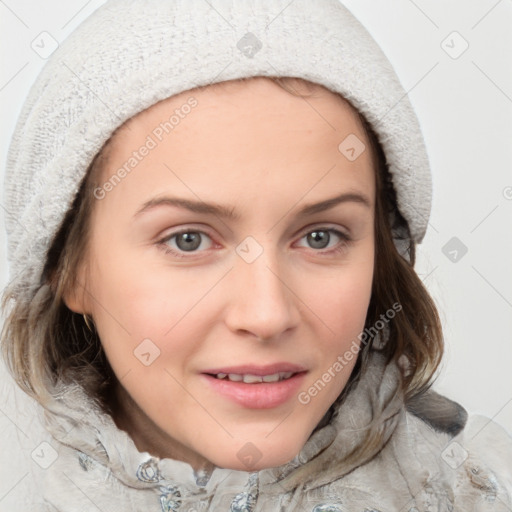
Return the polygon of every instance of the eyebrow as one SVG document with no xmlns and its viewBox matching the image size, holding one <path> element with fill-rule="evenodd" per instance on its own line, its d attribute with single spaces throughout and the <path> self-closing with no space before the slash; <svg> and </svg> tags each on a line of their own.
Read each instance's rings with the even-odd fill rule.
<svg viewBox="0 0 512 512">
<path fill-rule="evenodd" d="M 238 220 L 241 216 L 234 211 L 234 207 L 230 208 L 226 206 L 218 204 L 167 196 L 153 198 L 145 202 L 139 210 L 133 215 L 136 217 L 155 208 L 162 206 L 171 206 L 178 207 L 200 214 L 208 214 L 232 220 Z M 315 203 L 308 204 L 302 207 L 297 213 L 297 217 L 303 217 L 328 210 L 339 204 L 353 202 L 371 209 L 371 203 L 369 199 L 366 195 L 356 192 L 344 193 L 334 197 Z"/>
</svg>

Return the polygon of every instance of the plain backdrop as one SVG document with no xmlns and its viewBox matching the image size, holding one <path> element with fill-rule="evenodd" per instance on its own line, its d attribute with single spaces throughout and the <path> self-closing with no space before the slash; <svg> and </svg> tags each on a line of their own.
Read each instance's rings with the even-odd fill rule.
<svg viewBox="0 0 512 512">
<path fill-rule="evenodd" d="M 510 58 L 512 51 L 512 0 L 345 0 L 346 4 L 369 30 L 391 60 L 420 118 L 433 173 L 433 208 L 427 236 L 418 250 L 417 271 L 434 297 L 441 314 L 446 340 L 446 355 L 436 386 L 437 390 L 458 401 L 470 412 L 484 414 L 512 431 L 512 85 Z M 0 2 L 1 69 L 0 74 L 1 133 L 0 148 L 2 179 L 9 141 L 24 98 L 45 60 L 31 47 L 43 31 L 61 43 L 71 31 L 103 2 L 99 0 L 45 0 L 6 0 Z M 25 407 L 22 397 L 13 389 L 0 403 L 0 435 L 16 428 L 15 411 Z M 0 288 L 4 287 L 8 279 L 4 225 L 4 202 L 0 197 Z"/>
</svg>

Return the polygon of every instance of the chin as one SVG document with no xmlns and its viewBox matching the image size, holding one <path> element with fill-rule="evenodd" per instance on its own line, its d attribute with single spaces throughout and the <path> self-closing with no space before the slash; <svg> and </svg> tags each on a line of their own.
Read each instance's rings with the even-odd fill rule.
<svg viewBox="0 0 512 512">
<path fill-rule="evenodd" d="M 242 442 L 234 454 L 230 448 L 229 453 L 217 453 L 213 457 L 209 459 L 215 466 L 227 469 L 250 472 L 281 466 L 291 461 L 300 451 L 304 444 L 303 442 L 289 443 L 284 446 L 280 438 L 277 443 L 261 442 Z"/>
</svg>

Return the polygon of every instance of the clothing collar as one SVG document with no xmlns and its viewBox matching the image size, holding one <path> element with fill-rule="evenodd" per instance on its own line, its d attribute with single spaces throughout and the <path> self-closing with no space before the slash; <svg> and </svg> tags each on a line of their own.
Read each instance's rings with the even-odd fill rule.
<svg viewBox="0 0 512 512">
<path fill-rule="evenodd" d="M 100 464 L 108 468 L 117 479 L 133 488 L 161 487 L 165 484 L 170 493 L 177 492 L 179 496 L 206 495 L 217 493 L 219 489 L 248 486 L 262 488 L 269 494 L 279 494 L 297 489 L 312 489 L 332 482 L 374 457 L 390 438 L 404 410 L 400 371 L 394 362 L 387 363 L 382 353 L 372 352 L 364 369 L 342 398 L 333 404 L 296 457 L 284 465 L 255 472 L 216 468 L 209 474 L 195 470 L 187 463 L 167 458 L 160 459 L 138 449 L 129 435 L 117 427 L 112 417 L 101 410 L 100 406 L 88 397 L 81 386 L 60 384 L 56 387 L 55 402 L 44 412 L 46 428 L 59 443 L 75 450 L 80 463 L 84 468 L 90 464 Z"/>
</svg>

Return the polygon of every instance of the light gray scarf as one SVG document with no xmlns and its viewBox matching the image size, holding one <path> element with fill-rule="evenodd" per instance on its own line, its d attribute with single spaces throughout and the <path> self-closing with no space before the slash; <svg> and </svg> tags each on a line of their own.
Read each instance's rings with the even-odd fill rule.
<svg viewBox="0 0 512 512">
<path fill-rule="evenodd" d="M 54 405 L 45 415 L 47 429 L 59 443 L 59 457 L 45 473 L 45 512 L 70 512 L 100 510 L 111 512 L 143 511 L 168 512 L 253 512 L 294 511 L 321 512 L 413 510 L 460 511 L 475 510 L 510 511 L 512 482 L 512 440 L 489 420 L 466 425 L 467 414 L 459 405 L 433 392 L 426 392 L 405 403 L 402 391 L 400 370 L 394 362 L 387 363 L 382 354 L 375 351 L 369 354 L 368 363 L 357 379 L 330 408 L 296 457 L 284 465 L 253 472 L 216 468 L 210 473 L 195 470 L 187 463 L 167 458 L 161 459 L 146 452 L 139 452 L 129 435 L 118 429 L 113 420 L 77 385 L 59 385 Z"/>
<path fill-rule="evenodd" d="M 367 368 L 343 399 L 335 402 L 296 457 L 287 464 L 258 472 L 260 485 L 268 486 L 268 491 L 281 493 L 295 489 L 299 485 L 303 488 L 315 488 L 337 479 L 373 457 L 389 439 L 403 410 L 403 398 L 400 389 L 400 371 L 394 363 L 386 364 L 382 355 L 373 353 Z M 145 488 L 158 485 L 161 480 L 170 480 L 183 487 L 181 494 L 201 492 L 206 480 L 222 482 L 228 470 L 216 468 L 212 475 L 196 474 L 190 466 L 184 462 L 168 459 L 161 459 L 140 453 L 127 433 L 118 429 L 111 417 L 101 411 L 100 407 L 87 397 L 81 387 L 60 384 L 52 410 L 45 413 L 46 428 L 58 442 L 82 453 L 84 464 L 91 460 L 108 468 L 114 476 L 126 485 L 138 488 Z M 159 475 L 159 479 L 148 478 L 148 474 Z M 210 491 L 217 491 L 212 484 Z M 246 472 L 243 481 L 249 478 Z M 146 460 L 152 461 L 144 466 Z M 197 488 L 198 481 L 203 484 Z"/>
</svg>

